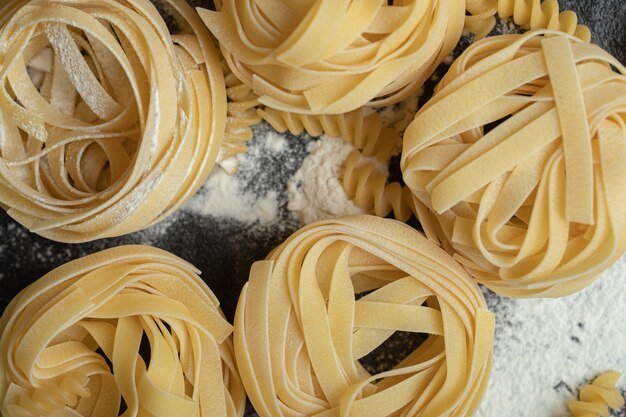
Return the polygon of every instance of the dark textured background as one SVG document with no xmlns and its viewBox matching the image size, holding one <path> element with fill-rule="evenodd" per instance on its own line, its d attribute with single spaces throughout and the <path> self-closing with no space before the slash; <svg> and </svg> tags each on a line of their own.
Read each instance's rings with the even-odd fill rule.
<svg viewBox="0 0 626 417">
<path fill-rule="evenodd" d="M 118 238 L 77 245 L 69 245 L 52 242 L 29 232 L 0 211 L 0 311 L 4 311 L 5 306 L 21 289 L 55 267 L 74 259 L 110 247 L 126 244 L 148 244 L 165 249 L 191 262 L 203 271 L 203 277 L 222 302 L 223 308 L 228 318 L 232 319 L 237 298 L 241 287 L 246 280 L 250 265 L 255 261 L 263 258 L 270 250 L 298 228 L 298 222 L 292 218 L 287 210 L 286 182 L 294 174 L 306 153 L 306 145 L 311 138 L 299 137 L 289 141 L 289 151 L 283 154 L 282 160 L 268 151 L 260 161 L 266 169 L 261 177 L 252 172 L 237 174 L 249 182 L 250 189 L 258 189 L 259 182 L 265 184 L 263 189 L 270 188 L 277 191 L 279 196 L 282 224 L 267 226 L 207 217 L 193 214 L 188 211 L 180 211 L 162 224 L 145 231 Z M 594 40 L 618 58 L 621 62 L 626 63 L 626 0 L 562 0 L 561 8 L 574 10 L 582 22 L 591 28 Z M 255 130 L 262 131 L 267 127 L 261 126 Z M 204 0 L 192 0 L 196 5 Z"/>
</svg>

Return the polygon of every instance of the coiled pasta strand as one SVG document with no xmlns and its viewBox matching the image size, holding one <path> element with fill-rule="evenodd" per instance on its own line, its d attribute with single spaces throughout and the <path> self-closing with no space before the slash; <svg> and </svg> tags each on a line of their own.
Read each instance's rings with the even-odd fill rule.
<svg viewBox="0 0 626 417">
<path fill-rule="evenodd" d="M 624 404 L 624 399 L 616 386 L 617 381 L 621 374 L 617 372 L 607 372 L 596 378 L 593 382 L 582 387 L 579 392 L 579 399 L 569 402 L 569 409 L 573 417 L 596 417 L 600 416 L 605 417 L 609 417 L 609 412 L 608 408 L 616 409 L 620 407 Z"/>
<path fill-rule="evenodd" d="M 256 112 L 256 107 L 258 104 L 258 97 L 249 87 L 244 84 L 234 75 L 226 61 L 222 58 L 222 68 L 224 76 L 228 101 L 227 106 L 227 122 L 225 136 L 220 155 L 219 161 L 232 157 L 247 150 L 246 142 L 253 137 L 252 127 L 259 123 L 261 119 Z"/>
<path fill-rule="evenodd" d="M 478 39 L 483 38 L 492 30 L 496 23 L 495 14 L 504 19 L 512 17 L 514 23 L 528 29 L 550 29 L 559 30 L 574 35 L 586 42 L 590 41 L 591 33 L 586 26 L 578 24 L 577 14 L 571 10 L 560 12 L 558 0 L 501 0 L 466 0 L 466 7 L 470 15 L 466 17 L 465 28 L 475 34 Z"/>
</svg>

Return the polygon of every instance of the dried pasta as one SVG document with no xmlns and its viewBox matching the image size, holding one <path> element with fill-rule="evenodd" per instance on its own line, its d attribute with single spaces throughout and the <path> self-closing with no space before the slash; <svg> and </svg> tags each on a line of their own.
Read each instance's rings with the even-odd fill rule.
<svg viewBox="0 0 626 417">
<path fill-rule="evenodd" d="M 351 111 L 363 106 L 383 106 L 402 100 L 429 77 L 436 67 L 454 48 L 460 37 L 464 25 L 465 0 L 424 0 L 367 1 L 327 0 L 288 2 L 281 0 L 227 0 L 219 3 L 219 12 L 199 9 L 199 14 L 220 43 L 221 50 L 234 74 L 257 94 L 261 103 L 273 109 L 302 114 L 339 114 Z"/>
<path fill-rule="evenodd" d="M 245 394 L 236 369 L 230 336 L 232 328 L 223 317 L 216 297 L 198 276 L 199 271 L 186 262 L 160 249 L 142 246 L 125 246 L 99 252 L 61 266 L 27 287 L 11 302 L 0 320 L 0 408 L 4 417 L 86 416 L 101 417 L 117 416 L 124 404 L 123 416 L 242 417 L 245 406 Z"/>
<path fill-rule="evenodd" d="M 325 134 L 332 137 L 339 137 L 354 145 L 355 150 L 349 154 L 343 164 L 342 184 L 345 192 L 360 207 L 371 210 L 377 216 L 384 217 L 392 213 L 397 220 L 406 221 L 414 214 L 418 219 L 422 212 L 427 213 L 426 207 L 418 200 L 413 197 L 411 191 L 397 182 L 389 182 L 388 174 L 382 172 L 372 158 L 383 164 L 388 164 L 391 157 L 395 154 L 397 145 L 400 141 L 399 134 L 395 129 L 383 126 L 382 119 L 378 113 L 370 112 L 366 115 L 366 111 L 362 108 L 338 115 L 309 115 L 290 113 L 268 108 L 258 110 L 259 115 L 275 129 L 282 133 L 289 131 L 293 136 L 305 132 L 315 137 Z M 433 235 L 433 230 L 426 228 L 427 235 Z"/>
<path fill-rule="evenodd" d="M 299 135 L 304 132 L 314 137 L 324 134 L 333 137 L 338 137 L 351 144 L 366 156 L 375 158 L 386 163 L 394 154 L 400 142 L 399 134 L 392 128 L 383 126 L 382 117 L 376 112 L 367 112 L 362 108 L 346 113 L 335 115 L 309 115 L 290 113 L 269 108 L 258 109 L 258 114 L 276 130 L 282 133 L 289 131 L 292 135 Z"/>
<path fill-rule="evenodd" d="M 609 417 L 609 412 L 608 408 L 616 409 L 620 407 L 624 404 L 624 399 L 616 386 L 621 373 L 615 372 L 608 372 L 597 377 L 592 384 L 585 385 L 580 390 L 578 400 L 569 402 L 569 407 L 572 417 Z"/>
<path fill-rule="evenodd" d="M 271 253 L 267 260 L 255 263 L 239 300 L 234 327 L 235 352 L 242 380 L 252 404 L 261 417 L 302 416 L 364 416 L 373 417 L 395 415 L 431 417 L 449 415 L 473 415 L 486 387 L 491 366 L 494 317 L 487 309 L 480 289 L 445 252 L 404 223 L 372 216 L 358 216 L 320 222 L 301 229 Z M 428 339 L 393 369 L 372 376 L 358 361 L 381 344 L 397 330 L 428 334 Z"/>
<path fill-rule="evenodd" d="M 577 24 L 578 19 L 576 13 L 571 10 L 560 12 L 558 0 L 466 0 L 467 10 L 470 14 L 466 17 L 466 29 L 472 32 L 479 38 L 486 36 L 495 27 L 495 14 L 504 19 L 511 18 L 515 24 L 532 30 L 539 29 L 551 29 L 569 33 L 587 42 L 591 39 L 591 34 L 587 26 Z"/>
<path fill-rule="evenodd" d="M 432 240 L 441 244 L 442 242 L 447 249 L 447 242 L 440 238 L 442 232 L 436 222 L 429 222 L 431 216 L 427 206 L 412 194 L 411 189 L 397 181 L 390 181 L 387 173 L 381 172 L 379 167 L 370 158 L 366 158 L 361 152 L 355 150 L 348 155 L 343 164 L 342 184 L 345 192 L 360 207 L 372 209 L 374 214 L 380 217 L 385 217 L 391 214 L 398 220 L 405 222 L 413 215 L 419 221 L 426 236 Z"/>
<path fill-rule="evenodd" d="M 225 60 L 222 60 L 222 68 L 224 75 L 228 100 L 227 108 L 228 112 L 228 116 L 224 144 L 221 150 L 218 162 L 234 156 L 247 150 L 246 142 L 253 138 L 253 133 L 251 128 L 260 122 L 261 118 L 257 113 L 258 97 L 253 93 L 251 89 L 244 84 L 233 74 Z"/>
<path fill-rule="evenodd" d="M 626 156 L 626 68 L 601 48 L 560 32 L 542 30 L 520 35 L 507 35 L 488 38 L 473 45 L 457 59 L 439 85 L 435 95 L 420 111 L 405 133 L 401 166 L 404 178 L 416 197 L 432 210 L 445 238 L 454 246 L 456 257 L 477 280 L 500 294 L 517 297 L 544 296 L 562 296 L 584 288 L 623 254 L 626 248 L 626 174 L 623 168 Z"/>
<path fill-rule="evenodd" d="M 181 30 L 171 36 L 163 19 L 149 0 L 97 0 L 86 2 L 67 0 L 12 0 L 1 8 L 0 57 L 0 157 L 0 204 L 11 216 L 34 232 L 56 241 L 79 242 L 121 235 L 145 228 L 163 219 L 187 201 L 205 180 L 214 164 L 223 141 L 226 122 L 226 95 L 218 53 L 213 46 L 208 31 L 195 12 L 184 0 L 166 0 Z"/>
</svg>

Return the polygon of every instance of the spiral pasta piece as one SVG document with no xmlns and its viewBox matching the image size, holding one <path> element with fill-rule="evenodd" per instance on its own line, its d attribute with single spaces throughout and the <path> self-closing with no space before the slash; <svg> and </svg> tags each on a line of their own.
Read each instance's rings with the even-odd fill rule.
<svg viewBox="0 0 626 417">
<path fill-rule="evenodd" d="M 4 417 L 90 416 L 117 417 L 123 404 L 123 416 L 151 415 L 157 417 L 185 416 L 242 417 L 245 405 L 245 394 L 235 365 L 230 335 L 232 329 L 221 313 L 218 300 L 198 276 L 199 271 L 186 262 L 162 250 L 144 246 L 126 246 L 111 249 L 87 256 L 59 267 L 24 289 L 9 305 L 0 320 L 0 409 Z"/>
<path fill-rule="evenodd" d="M 383 106 L 402 100 L 427 79 L 442 60 L 452 51 L 459 39 L 463 28 L 465 9 L 464 0 L 396 0 L 389 2 L 382 0 L 355 1 L 345 0 L 312 0 L 293 2 L 278 0 L 227 0 L 218 3 L 219 12 L 199 9 L 200 16 L 219 41 L 221 49 L 233 73 L 258 95 L 260 103 L 277 110 L 303 114 L 337 114 L 349 112 L 363 106 Z"/>
<path fill-rule="evenodd" d="M 234 327 L 235 352 L 242 380 L 254 408 L 261 417 L 305 416 L 363 416 L 374 417 L 394 415 L 431 417 L 449 415 L 472 415 L 486 387 L 491 366 L 494 317 L 487 309 L 479 288 L 445 252 L 404 223 L 372 216 L 358 216 L 320 222 L 301 229 L 271 253 L 267 260 L 255 263 L 239 300 Z M 427 340 L 393 369 L 372 375 L 358 362 L 398 330 L 428 334 Z"/>
<path fill-rule="evenodd" d="M 621 373 L 615 372 L 609 372 L 599 376 L 590 384 L 583 386 L 580 390 L 578 400 L 569 402 L 569 407 L 572 417 L 609 417 L 609 412 L 608 408 L 616 409 L 620 407 L 624 404 L 624 399 L 616 386 Z"/>
<path fill-rule="evenodd" d="M 470 15 L 466 16 L 465 28 L 475 34 L 478 39 L 482 38 L 489 34 L 496 24 L 495 15 L 505 19 L 512 18 L 514 23 L 531 30 L 540 29 L 547 29 L 556 30 L 568 33 L 588 42 L 591 38 L 591 32 L 586 26 L 578 24 L 577 14 L 571 10 L 560 12 L 558 0 L 466 0 L 466 7 Z"/>
<path fill-rule="evenodd" d="M 149 0 L 96 0 L 87 2 L 68 0 L 11 0 L 0 9 L 3 24 L 0 33 L 0 138 L 0 204 L 15 219 L 34 232 L 56 241 L 79 242 L 121 235 L 145 228 L 161 220 L 186 202 L 203 183 L 215 162 L 223 139 L 226 122 L 226 96 L 218 53 L 212 45 L 208 31 L 192 8 L 183 0 L 166 0 L 181 29 L 177 35 L 170 35 L 163 19 Z"/>
<path fill-rule="evenodd" d="M 227 108 L 228 117 L 224 141 L 218 161 L 223 161 L 224 159 L 232 157 L 247 150 L 246 142 L 253 138 L 252 127 L 259 123 L 262 119 L 257 113 L 258 98 L 251 89 L 244 84 L 233 74 L 225 60 L 222 60 L 222 69 L 224 76 L 228 101 Z"/>
<path fill-rule="evenodd" d="M 388 183 L 388 176 L 384 173 L 373 163 L 364 158 L 362 154 L 355 150 L 349 154 L 344 163 L 343 185 L 346 192 L 355 202 L 359 207 L 373 207 L 377 216 L 384 217 L 393 211 L 397 220 L 406 221 L 413 214 L 411 209 L 413 197 L 409 189 L 401 186 L 398 182 Z"/>
<path fill-rule="evenodd" d="M 413 214 L 420 224 L 427 238 L 444 245 L 444 249 L 448 247 L 445 240 L 441 239 L 442 233 L 439 225 L 435 222 L 429 221 L 432 217 L 427 206 L 414 196 L 409 188 L 396 181 L 390 183 L 388 174 L 381 171 L 379 167 L 370 158 L 366 158 L 361 152 L 353 150 L 344 161 L 342 183 L 345 192 L 359 207 L 371 208 L 376 216 L 385 217 L 391 214 L 398 220 L 406 222 Z"/>
<path fill-rule="evenodd" d="M 406 221 L 414 214 L 417 218 L 428 213 L 427 208 L 418 200 L 412 197 L 411 191 L 397 182 L 388 182 L 389 178 L 388 174 L 380 171 L 379 164 L 387 164 L 396 151 L 396 147 L 400 140 L 398 132 L 392 128 L 383 127 L 381 116 L 373 111 L 366 115 L 363 108 L 339 115 L 305 115 L 286 112 L 268 108 L 258 110 L 259 115 L 276 130 L 282 133 L 289 131 L 293 136 L 305 132 L 315 137 L 325 134 L 332 137 L 339 137 L 355 146 L 355 150 L 349 154 L 343 164 L 342 184 L 345 192 L 360 207 L 373 210 L 373 213 L 380 217 L 385 217 L 391 213 L 397 220 Z M 428 237 L 437 235 L 432 228 L 425 227 Z M 379 162 L 373 163 L 372 158 Z"/>
<path fill-rule="evenodd" d="M 417 197 L 431 209 L 456 253 L 456 257 L 477 280 L 500 294 L 519 297 L 566 295 L 585 288 L 626 251 L 626 175 L 622 167 L 626 159 L 626 68 L 598 46 L 584 43 L 571 35 L 552 31 L 535 31 L 522 35 L 510 35 L 488 38 L 471 46 L 452 66 L 429 103 L 423 107 L 405 133 L 401 166 L 406 183 Z"/>
<path fill-rule="evenodd" d="M 387 162 L 395 153 L 400 141 L 398 133 L 392 128 L 384 127 L 381 116 L 373 111 L 368 113 L 362 108 L 346 113 L 335 115 L 307 115 L 290 113 L 269 108 L 258 109 L 258 114 L 276 130 L 282 133 L 289 131 L 292 135 L 299 135 L 304 132 L 314 137 L 318 137 L 324 134 L 333 137 L 341 138 L 352 145 L 366 156 L 375 158 L 382 162 Z"/>
</svg>

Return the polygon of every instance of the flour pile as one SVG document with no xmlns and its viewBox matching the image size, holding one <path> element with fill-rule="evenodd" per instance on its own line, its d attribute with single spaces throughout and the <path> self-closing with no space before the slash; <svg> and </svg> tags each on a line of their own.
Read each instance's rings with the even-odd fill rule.
<svg viewBox="0 0 626 417">
<path fill-rule="evenodd" d="M 276 221 L 279 216 L 279 198 L 277 190 L 265 190 L 262 184 L 256 184 L 255 178 L 259 178 L 261 173 L 266 167 L 262 160 L 264 156 L 272 154 L 279 154 L 287 148 L 287 139 L 274 131 L 264 131 L 250 145 L 249 151 L 232 158 L 223 164 L 224 168 L 216 167 L 200 190 L 187 204 L 183 209 L 197 215 L 208 216 L 216 218 L 226 218 L 246 223 L 258 223 L 266 225 Z M 235 173 L 230 175 L 227 171 Z"/>
<path fill-rule="evenodd" d="M 289 200 L 288 209 L 298 215 L 302 224 L 309 224 L 321 220 L 349 215 L 364 214 L 366 210 L 357 206 L 345 192 L 340 179 L 343 175 L 342 164 L 354 147 L 341 139 L 324 136 L 319 140 L 309 144 L 309 154 L 302 164 L 301 168 L 288 183 Z"/>
</svg>

